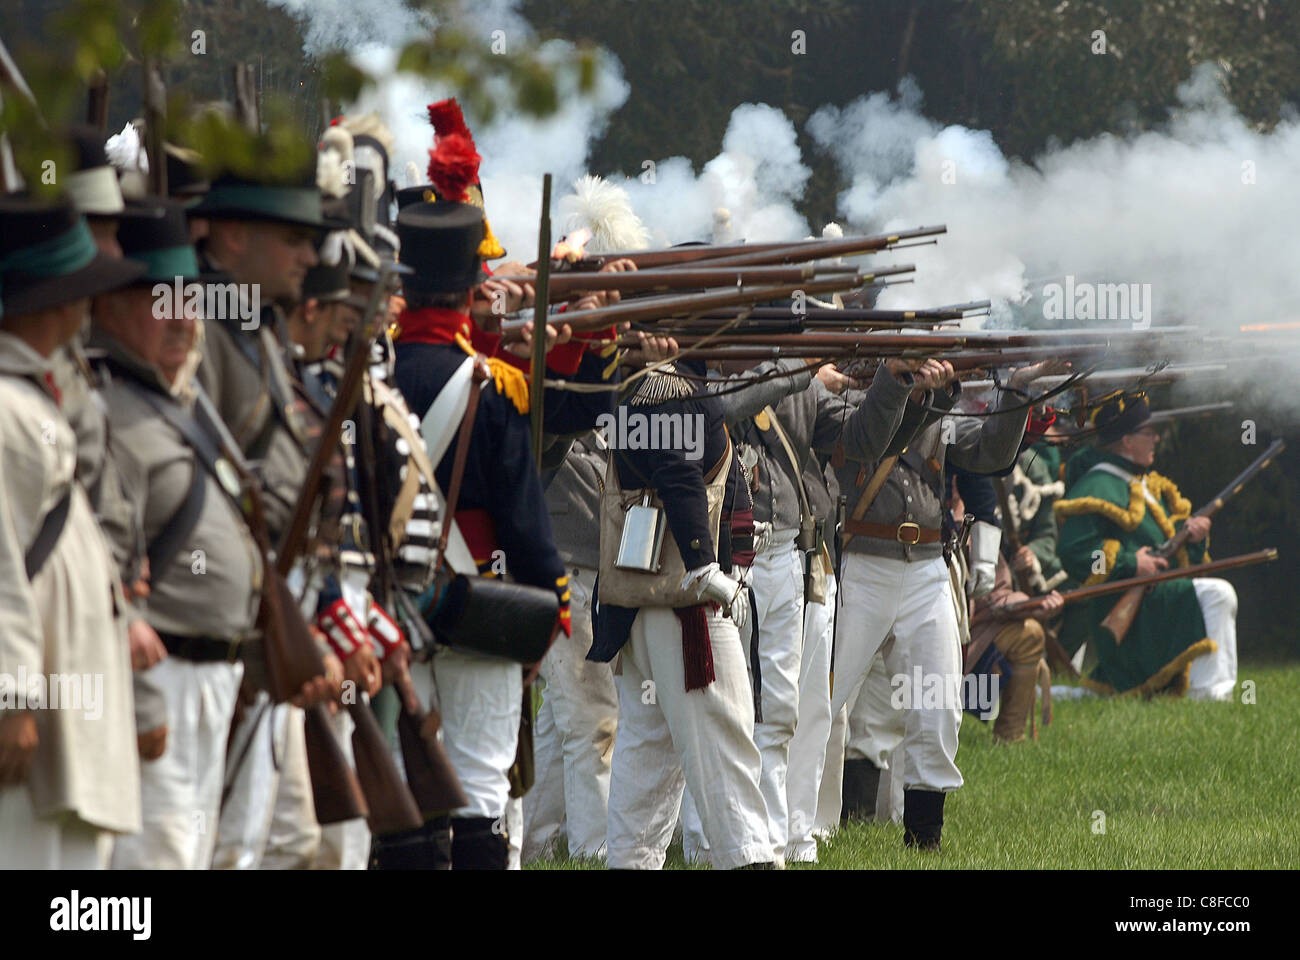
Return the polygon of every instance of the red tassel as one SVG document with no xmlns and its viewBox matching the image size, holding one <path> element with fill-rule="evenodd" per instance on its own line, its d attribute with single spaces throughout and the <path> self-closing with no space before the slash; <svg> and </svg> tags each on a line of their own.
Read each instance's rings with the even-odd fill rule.
<svg viewBox="0 0 1300 960">
<path fill-rule="evenodd" d="M 481 158 L 469 137 L 456 134 L 438 137 L 435 149 L 430 152 L 430 160 L 427 173 L 439 199 L 451 202 L 467 203 L 467 189 L 477 181 Z"/>
<path fill-rule="evenodd" d="M 436 137 L 455 135 L 463 136 L 472 142 L 472 136 L 465 122 L 461 108 L 455 98 L 449 98 L 428 105 L 427 109 L 430 122 L 434 128 Z"/>
<path fill-rule="evenodd" d="M 710 639 L 704 603 L 692 606 L 673 609 L 681 625 L 685 683 L 685 691 L 701 690 L 716 680 Z"/>
</svg>

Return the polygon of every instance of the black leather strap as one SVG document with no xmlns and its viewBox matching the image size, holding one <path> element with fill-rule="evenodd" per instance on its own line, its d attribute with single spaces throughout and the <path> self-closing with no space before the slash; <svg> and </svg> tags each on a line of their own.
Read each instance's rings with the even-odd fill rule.
<svg viewBox="0 0 1300 960">
<path fill-rule="evenodd" d="M 56 545 L 62 534 L 69 514 L 72 495 L 72 486 L 68 490 L 55 506 L 46 515 L 37 536 L 25 554 L 26 573 L 29 581 L 34 578 L 41 569 Z"/>
<path fill-rule="evenodd" d="M 163 576 L 173 560 L 197 525 L 206 499 L 206 474 L 196 459 L 192 473 L 192 479 L 185 498 L 178 509 L 146 547 L 151 580 L 155 582 Z"/>
</svg>

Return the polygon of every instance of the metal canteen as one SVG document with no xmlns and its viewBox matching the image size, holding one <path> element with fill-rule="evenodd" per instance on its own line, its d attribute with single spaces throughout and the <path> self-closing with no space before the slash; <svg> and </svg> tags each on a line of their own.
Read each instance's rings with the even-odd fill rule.
<svg viewBox="0 0 1300 960">
<path fill-rule="evenodd" d="M 614 565 L 620 569 L 656 574 L 661 565 L 663 543 L 666 526 L 666 519 L 662 509 L 650 505 L 650 496 L 647 492 L 643 497 L 641 504 L 631 506 L 626 513 L 618 552 Z"/>
</svg>

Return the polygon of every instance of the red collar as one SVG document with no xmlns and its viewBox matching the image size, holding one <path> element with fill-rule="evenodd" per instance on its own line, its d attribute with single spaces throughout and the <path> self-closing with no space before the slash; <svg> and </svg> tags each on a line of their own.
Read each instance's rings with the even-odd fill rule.
<svg viewBox="0 0 1300 960">
<path fill-rule="evenodd" d="M 467 314 L 456 310 L 440 308 L 404 309 L 397 318 L 398 334 L 397 343 L 410 343 L 453 344 L 457 334 L 468 341 L 477 329 Z"/>
</svg>

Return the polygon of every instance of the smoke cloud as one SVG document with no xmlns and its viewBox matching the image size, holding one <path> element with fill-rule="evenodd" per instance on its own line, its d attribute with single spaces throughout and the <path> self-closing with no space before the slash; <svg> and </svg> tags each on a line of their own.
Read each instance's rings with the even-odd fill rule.
<svg viewBox="0 0 1300 960">
<path fill-rule="evenodd" d="M 1243 324 L 1293 318 L 1300 282 L 1291 247 L 1295 210 L 1300 209 L 1300 126 L 1293 117 L 1267 134 L 1250 128 L 1225 99 L 1212 68 L 1202 67 L 1178 90 L 1179 103 L 1163 129 L 1127 136 L 1105 135 L 1046 152 L 1029 164 L 1006 160 L 988 132 L 938 124 L 921 115 L 919 91 L 905 83 L 895 99 L 878 92 L 842 108 L 824 107 L 810 118 L 808 133 L 836 159 L 849 184 L 838 200 L 842 215 L 856 229 L 883 230 L 945 222 L 949 231 L 937 245 L 897 254 L 918 264 L 916 284 L 885 292 L 881 306 L 939 303 L 989 298 L 1014 306 L 1021 323 L 1042 324 L 1046 286 L 1071 276 L 1079 283 L 1151 284 L 1155 324 L 1190 323 L 1235 331 Z"/>
</svg>

